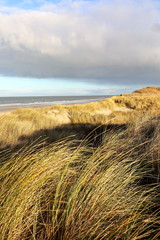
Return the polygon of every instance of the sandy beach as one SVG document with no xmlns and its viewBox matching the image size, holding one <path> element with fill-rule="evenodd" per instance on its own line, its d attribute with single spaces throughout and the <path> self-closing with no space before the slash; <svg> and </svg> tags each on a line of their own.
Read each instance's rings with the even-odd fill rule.
<svg viewBox="0 0 160 240">
<path fill-rule="evenodd" d="M 1 97 L 0 100 L 0 115 L 5 114 L 7 114 L 17 109 L 23 108 L 37 108 L 47 106 L 51 106 L 59 104 L 66 105 L 81 104 L 89 102 L 92 102 L 99 101 L 106 98 L 110 97 L 112 96 L 51 96 L 44 96 L 41 97 L 7 97 L 5 98 Z"/>
<path fill-rule="evenodd" d="M 17 108 L 12 109 L 14 108 L 0 108 L 0 115 L 8 114 L 14 110 Z"/>
</svg>

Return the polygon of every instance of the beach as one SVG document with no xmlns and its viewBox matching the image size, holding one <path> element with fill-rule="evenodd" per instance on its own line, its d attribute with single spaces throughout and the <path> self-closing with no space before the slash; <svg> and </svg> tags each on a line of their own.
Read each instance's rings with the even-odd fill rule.
<svg viewBox="0 0 160 240">
<path fill-rule="evenodd" d="M 56 105 L 62 104 L 63 105 L 81 104 L 89 102 L 93 102 L 98 101 L 111 97 L 110 95 L 105 95 L 107 96 L 52 96 L 42 96 L 34 97 L 36 96 L 30 97 L 0 97 L 0 114 L 7 114 L 10 112 L 20 108 L 35 108 L 47 106 Z"/>
<path fill-rule="evenodd" d="M 11 108 L 6 108 L 8 109 L 4 108 L 0 108 L 0 115 L 4 115 L 9 113 L 13 111 L 15 109 Z"/>
</svg>

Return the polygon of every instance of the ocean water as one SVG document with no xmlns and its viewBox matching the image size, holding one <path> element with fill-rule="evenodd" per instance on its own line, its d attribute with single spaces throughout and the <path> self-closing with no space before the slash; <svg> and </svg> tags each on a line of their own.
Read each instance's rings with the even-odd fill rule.
<svg viewBox="0 0 160 240">
<path fill-rule="evenodd" d="M 107 98 L 111 97 L 111 95 L 105 95 L 103 96 L 44 96 L 26 97 L 0 97 L 0 109 L 6 109 L 24 107 L 32 107 L 43 106 L 59 104 L 70 104 L 83 103 L 99 101 L 104 99 Z"/>
</svg>

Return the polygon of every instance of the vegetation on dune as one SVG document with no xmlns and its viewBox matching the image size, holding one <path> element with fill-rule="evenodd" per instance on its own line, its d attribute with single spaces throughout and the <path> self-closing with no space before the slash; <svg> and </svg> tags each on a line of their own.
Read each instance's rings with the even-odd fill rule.
<svg viewBox="0 0 160 240">
<path fill-rule="evenodd" d="M 125 124 L 133 121 L 135 117 L 144 118 L 144 116 L 160 116 L 160 97 L 158 94 L 150 95 L 151 96 L 140 94 L 129 94 L 122 96 L 116 96 L 97 102 L 88 103 L 84 104 L 66 105 L 57 105 L 37 108 L 31 109 L 18 109 L 7 115 L 0 116 L 0 147 L 2 148 L 11 145 L 24 144 L 24 139 L 27 139 L 27 136 L 33 135 L 34 133 L 39 131 L 40 135 L 46 135 L 46 129 L 52 129 L 52 136 L 54 135 L 55 140 L 61 139 L 57 136 L 61 135 L 61 130 L 57 133 L 57 129 L 61 126 L 67 125 L 66 126 L 70 125 L 70 131 L 74 133 L 75 124 L 90 124 L 94 125 L 121 124 Z M 160 88 L 156 88 L 153 90 L 159 92 L 159 90 L 155 90 Z M 66 136 L 62 133 L 63 137 Z M 146 92 L 145 88 L 143 91 Z"/>
<path fill-rule="evenodd" d="M 0 174 L 1 184 L 0 236 L 0 240 L 97 240 L 158 240 L 160 236 L 160 185 L 160 98 L 158 94 L 159 88 L 154 88 L 157 94 L 146 95 L 147 89 L 142 89 L 139 93 L 114 97 L 99 102 L 93 103 L 70 105 L 60 105 L 29 109 L 18 109 L 7 115 L 0 116 L 0 125 L 1 169 Z"/>
<path fill-rule="evenodd" d="M 133 92 L 132 94 L 142 94 L 140 95 L 144 94 L 151 95 L 153 94 L 156 95 L 160 95 L 160 87 L 150 86 L 148 87 L 144 87 L 146 88 L 139 89 Z"/>
<path fill-rule="evenodd" d="M 143 123 L 136 123 L 129 126 L 124 131 L 110 132 L 106 132 L 102 144 L 97 148 L 91 148 L 84 144 L 80 143 L 74 148 L 73 142 L 62 141 L 41 149 L 35 152 L 34 146 L 25 148 L 14 155 L 10 156 L 2 167 L 1 172 L 1 187 L 2 191 L 1 198 L 1 239 L 13 240 L 34 239 L 40 240 L 61 239 L 69 240 L 84 239 L 158 239 L 160 235 L 159 201 L 159 176 L 158 169 L 160 158 L 160 153 L 159 144 L 160 134 L 159 130 L 160 124 L 160 119 L 145 120 Z"/>
</svg>

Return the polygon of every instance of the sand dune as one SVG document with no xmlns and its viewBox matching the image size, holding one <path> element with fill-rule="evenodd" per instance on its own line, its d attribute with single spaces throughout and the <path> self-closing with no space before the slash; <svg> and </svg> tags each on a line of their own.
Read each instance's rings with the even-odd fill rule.
<svg viewBox="0 0 160 240">
<path fill-rule="evenodd" d="M 149 87 L 142 89 L 138 90 L 133 93 L 127 95 L 117 96 L 112 97 L 98 102 L 94 102 L 81 104 L 67 105 L 57 105 L 34 108 L 30 108 L 18 109 L 11 112 L 7 111 L 0 115 L 0 146 L 4 146 L 8 144 L 17 144 L 20 140 L 22 136 L 29 136 L 33 134 L 38 131 L 46 131 L 46 129 L 53 129 L 57 127 L 70 125 L 71 125 L 73 129 L 75 124 L 90 124 L 94 125 L 119 124 L 124 124 L 132 122 L 138 117 L 140 118 L 144 118 L 144 116 L 160 116 L 160 103 L 159 90 L 160 88 L 156 87 Z M 54 135 L 62 135 L 56 133 Z"/>
<path fill-rule="evenodd" d="M 99 240 L 106 239 L 131 239 L 143 239 L 158 240 L 160 236 L 160 194 L 159 190 L 160 178 L 160 98 L 155 87 L 151 94 L 145 93 L 154 87 L 141 90 L 137 93 L 113 97 L 99 102 L 71 105 L 59 105 L 36 108 L 17 109 L 8 114 L 0 116 L 0 150 L 1 161 L 0 178 L 1 195 L 0 227 L 0 240 L 62 240 L 95 239 Z"/>
</svg>

